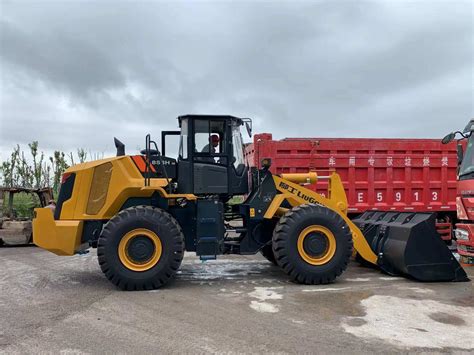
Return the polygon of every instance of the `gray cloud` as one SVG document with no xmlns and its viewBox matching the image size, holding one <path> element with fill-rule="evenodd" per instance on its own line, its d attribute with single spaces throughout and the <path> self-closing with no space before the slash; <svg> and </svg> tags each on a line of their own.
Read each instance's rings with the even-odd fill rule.
<svg viewBox="0 0 474 355">
<path fill-rule="evenodd" d="M 48 83 L 59 91 L 69 89 L 71 95 L 88 95 L 101 90 L 109 88 L 123 86 L 126 82 L 124 77 L 112 59 L 105 54 L 105 48 L 100 48 L 84 40 L 61 33 L 53 33 L 24 32 L 19 25 L 13 25 L 7 22 L 1 22 L 2 38 L 2 50 L 4 60 L 22 68 L 30 75 Z"/>
<path fill-rule="evenodd" d="M 308 2 L 142 2 L 5 2 L 1 4 L 0 40 L 1 48 L 0 128 L 1 132 L 0 151 L 4 152 L 15 143 L 25 143 L 36 138 L 44 148 L 70 150 L 80 146 L 95 151 L 111 151 L 113 135 L 118 136 L 132 149 L 141 145 L 145 134 L 175 127 L 175 117 L 184 113 L 226 113 L 255 118 L 255 131 L 272 132 L 277 139 L 288 136 L 379 137 L 439 137 L 449 130 L 460 127 L 474 115 L 473 74 L 473 6 L 471 1 L 367 2 L 348 1 Z"/>
</svg>

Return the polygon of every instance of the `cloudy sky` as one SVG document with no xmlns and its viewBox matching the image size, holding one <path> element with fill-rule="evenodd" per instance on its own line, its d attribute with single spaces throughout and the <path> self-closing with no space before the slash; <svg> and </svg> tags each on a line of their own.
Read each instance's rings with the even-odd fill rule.
<svg viewBox="0 0 474 355">
<path fill-rule="evenodd" d="M 113 136 L 119 137 L 132 151 L 143 144 L 145 134 L 149 132 L 158 137 L 160 130 L 175 128 L 177 115 L 188 113 L 224 113 L 254 118 L 254 132 L 272 132 L 277 139 L 291 136 L 320 137 L 440 137 L 452 129 L 462 128 L 473 117 L 474 57 L 473 1 L 313 1 L 209 2 L 45 1 L 24 2 L 0 0 L 0 64 L 1 76 L 0 99 L 0 152 L 4 158 L 13 145 L 38 140 L 45 151 L 57 149 L 69 151 L 82 147 L 94 152 L 113 152 Z"/>
</svg>

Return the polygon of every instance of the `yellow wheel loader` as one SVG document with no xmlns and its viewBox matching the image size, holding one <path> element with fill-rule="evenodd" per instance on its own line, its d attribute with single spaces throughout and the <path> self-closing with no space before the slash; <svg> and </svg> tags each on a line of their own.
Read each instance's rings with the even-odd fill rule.
<svg viewBox="0 0 474 355">
<path fill-rule="evenodd" d="M 166 284 L 175 274 L 182 262 L 184 251 L 193 251 L 204 261 L 223 254 L 254 254 L 259 252 L 282 269 L 294 281 L 306 284 L 325 284 L 334 281 L 346 268 L 354 248 L 360 259 L 391 274 L 402 274 L 422 280 L 466 280 L 467 276 L 445 246 L 435 243 L 441 241 L 434 228 L 434 216 L 402 213 L 364 215 L 357 221 L 359 228 L 347 216 L 347 200 L 341 180 L 336 173 L 321 177 L 314 173 L 272 175 L 269 170 L 271 161 L 263 158 L 261 169 L 249 169 L 243 158 L 243 144 L 240 128 L 244 125 L 251 136 L 251 120 L 228 116 L 186 115 L 178 118 L 180 130 L 161 132 L 161 153 L 156 142 L 147 134 L 144 150 L 138 155 L 125 155 L 125 146 L 115 138 L 118 156 L 73 166 L 62 175 L 62 183 L 54 216 L 50 209 L 36 209 L 33 223 L 34 241 L 38 246 L 59 255 L 71 255 L 84 252 L 90 247 L 97 248 L 99 264 L 107 279 L 123 290 L 154 289 Z M 322 178 L 330 180 L 327 198 L 306 188 L 305 184 L 315 183 Z M 167 137 L 175 135 L 181 139 L 177 159 L 166 155 Z M 233 204 L 232 196 L 246 196 L 242 203 Z M 370 237 L 365 238 L 361 229 Z"/>
</svg>

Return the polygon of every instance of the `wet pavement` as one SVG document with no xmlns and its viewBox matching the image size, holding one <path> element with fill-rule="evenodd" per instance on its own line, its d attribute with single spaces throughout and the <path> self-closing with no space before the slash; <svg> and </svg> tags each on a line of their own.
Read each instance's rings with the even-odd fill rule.
<svg viewBox="0 0 474 355">
<path fill-rule="evenodd" d="M 160 290 L 137 292 L 121 292 L 105 279 L 98 266 L 95 253 L 71 257 L 59 257 L 34 247 L 0 248 L 0 353 L 44 352 L 81 353 L 147 353 L 151 352 L 174 353 L 345 353 L 416 352 L 470 352 L 474 347 L 474 296 L 472 283 L 421 283 L 385 275 L 376 270 L 364 268 L 353 262 L 345 273 L 334 284 L 315 286 L 293 284 L 280 270 L 260 256 L 228 256 L 202 264 L 193 254 L 187 254 L 175 280 Z M 474 280 L 474 267 L 466 270 Z"/>
</svg>

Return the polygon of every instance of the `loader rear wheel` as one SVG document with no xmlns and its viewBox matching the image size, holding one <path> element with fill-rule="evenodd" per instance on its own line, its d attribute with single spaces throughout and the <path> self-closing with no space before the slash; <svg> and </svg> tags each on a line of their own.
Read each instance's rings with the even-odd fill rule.
<svg viewBox="0 0 474 355">
<path fill-rule="evenodd" d="M 123 290 L 132 290 L 155 289 L 165 284 L 174 276 L 180 265 L 184 254 L 184 237 L 178 222 L 166 211 L 148 206 L 138 206 L 123 210 L 111 219 L 104 227 L 98 241 L 98 260 L 102 271 L 111 282 Z"/>
<path fill-rule="evenodd" d="M 326 284 L 332 282 L 346 269 L 352 253 L 352 235 L 349 227 L 342 217 L 334 211 L 323 206 L 313 204 L 297 206 L 287 212 L 278 222 L 273 235 L 273 251 L 278 265 L 296 282 L 307 284 Z"/>
</svg>

